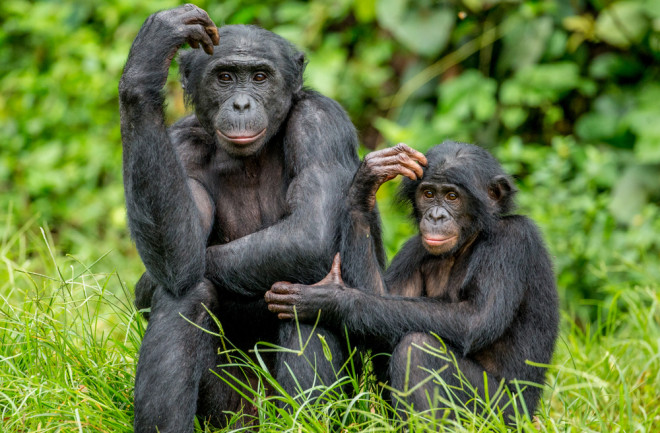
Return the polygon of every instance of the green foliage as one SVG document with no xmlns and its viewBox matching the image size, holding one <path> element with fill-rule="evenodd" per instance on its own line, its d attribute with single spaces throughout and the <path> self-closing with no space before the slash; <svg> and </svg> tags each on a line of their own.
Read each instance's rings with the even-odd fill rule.
<svg viewBox="0 0 660 433">
<path fill-rule="evenodd" d="M 603 280 L 638 281 L 658 268 L 659 236 L 655 222 L 660 194 L 660 115 L 658 75 L 660 40 L 660 9 L 654 1 L 633 0 L 570 2 L 533 1 L 445 3 L 401 0 L 283 1 L 232 0 L 200 3 L 219 24 L 257 23 L 292 40 L 308 52 L 307 84 L 336 99 L 348 110 L 367 148 L 404 141 L 422 151 L 446 139 L 476 142 L 504 156 L 521 184 L 521 203 L 541 224 L 557 262 L 560 283 L 569 284 L 574 297 L 597 297 Z M 0 206 L 16 227 L 31 219 L 48 226 L 62 249 L 86 260 L 115 249 L 105 263 L 132 278 L 140 272 L 140 263 L 127 235 L 121 177 L 121 150 L 117 104 L 117 84 L 130 44 L 145 17 L 157 9 L 175 6 L 178 2 L 46 0 L 37 2 L 11 0 L 0 4 L 0 143 Z M 411 232 L 403 209 L 389 205 L 395 188 L 388 184 L 380 194 L 388 252 L 391 256 Z M 169 121 L 186 114 L 174 66 L 167 88 Z"/>
</svg>

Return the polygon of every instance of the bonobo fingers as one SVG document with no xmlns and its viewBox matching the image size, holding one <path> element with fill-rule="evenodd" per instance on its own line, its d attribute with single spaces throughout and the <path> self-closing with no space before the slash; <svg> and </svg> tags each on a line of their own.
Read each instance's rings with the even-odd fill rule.
<svg viewBox="0 0 660 433">
<path fill-rule="evenodd" d="M 185 37 L 190 46 L 194 48 L 198 48 L 200 44 L 205 52 L 210 55 L 213 54 L 213 46 L 219 44 L 219 36 L 217 28 L 206 12 L 194 5 L 184 5 L 185 13 L 181 18 L 181 22 L 186 25 L 185 32 Z"/>
<path fill-rule="evenodd" d="M 424 154 L 416 150 L 411 148 L 404 143 L 399 143 L 392 148 L 396 153 L 404 153 L 408 155 L 412 159 L 416 161 L 420 164 L 424 166 L 428 165 L 427 159 Z"/>
<path fill-rule="evenodd" d="M 271 288 L 268 293 L 273 292 L 271 293 L 288 294 L 293 293 L 297 293 L 298 291 L 294 284 L 293 284 L 289 282 L 275 282 L 271 287 Z"/>
<path fill-rule="evenodd" d="M 377 191 L 382 184 L 400 175 L 407 177 L 412 180 L 416 180 L 422 177 L 424 173 L 423 166 L 427 165 L 427 159 L 423 154 L 402 143 L 395 146 L 367 154 L 364 158 L 352 183 L 350 191 L 350 206 L 369 212 L 375 207 Z"/>
<path fill-rule="evenodd" d="M 264 298 L 268 304 L 286 304 L 291 305 L 295 304 L 298 297 L 299 291 L 296 286 L 290 283 L 279 282 L 272 285 L 271 289 L 265 293 Z"/>
<path fill-rule="evenodd" d="M 422 165 L 426 165 L 427 161 L 424 155 L 402 143 L 393 147 L 370 153 L 364 159 L 365 163 L 370 171 L 384 182 L 392 179 L 398 175 L 402 175 L 414 180 L 423 177 L 423 171 Z"/>
<path fill-rule="evenodd" d="M 404 143 L 398 143 L 397 145 L 377 151 L 371 153 L 367 155 L 380 156 L 392 156 L 400 154 L 404 154 L 409 156 L 412 159 L 416 161 L 425 166 L 427 165 L 427 160 L 425 156 L 420 152 L 408 146 Z"/>
<path fill-rule="evenodd" d="M 197 48 L 201 45 L 204 50 L 207 54 L 213 54 L 213 45 L 218 45 L 219 41 L 219 36 L 217 28 L 206 12 L 202 9 L 192 4 L 187 4 L 176 8 L 159 12 L 153 15 L 153 22 L 157 23 L 161 30 L 175 35 L 175 39 L 181 38 L 180 43 L 186 42 L 193 48 Z M 159 35 L 161 33 L 156 33 L 155 36 Z"/>
<path fill-rule="evenodd" d="M 295 305 L 287 303 L 283 301 L 271 299 L 271 301 L 268 305 L 269 311 L 276 313 L 292 313 Z"/>
<path fill-rule="evenodd" d="M 297 291 L 292 283 L 279 282 L 274 284 L 271 288 L 265 295 L 265 299 L 268 304 L 268 310 L 278 315 L 278 319 L 291 319 L 295 318 L 295 313 L 294 308 L 297 296 L 296 295 Z"/>
</svg>

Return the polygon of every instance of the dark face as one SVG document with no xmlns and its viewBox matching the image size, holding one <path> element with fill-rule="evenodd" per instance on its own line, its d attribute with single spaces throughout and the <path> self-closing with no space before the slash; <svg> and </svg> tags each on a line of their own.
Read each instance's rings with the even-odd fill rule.
<svg viewBox="0 0 660 433">
<path fill-rule="evenodd" d="M 399 194 L 403 200 L 413 204 L 413 215 L 418 223 L 420 233 L 424 247 L 432 255 L 454 254 L 463 250 L 482 232 L 489 232 L 501 217 L 512 210 L 516 189 L 495 158 L 486 150 L 474 145 L 450 141 L 447 141 L 430 149 L 426 155 L 428 163 L 421 180 L 404 179 Z"/>
<path fill-rule="evenodd" d="M 285 95 L 282 77 L 273 65 L 261 59 L 245 56 L 221 59 L 209 65 L 209 70 L 204 80 L 203 88 L 208 90 L 200 97 L 200 101 L 204 107 L 213 108 L 205 113 L 209 117 L 201 120 L 203 124 L 211 125 L 218 144 L 232 156 L 247 156 L 255 154 L 277 131 L 291 103 L 290 95 Z"/>
<path fill-rule="evenodd" d="M 187 63 L 186 89 L 194 103 L 197 117 L 208 132 L 215 137 L 217 145 L 234 157 L 246 157 L 256 154 L 278 131 L 292 105 L 293 94 L 302 85 L 303 54 L 294 51 L 288 42 L 276 35 L 261 29 L 245 26 L 227 26 L 220 29 L 220 44 L 211 57 L 195 52 L 196 59 Z"/>
<path fill-rule="evenodd" d="M 460 227 L 468 225 L 470 218 L 464 211 L 465 205 L 465 198 L 458 187 L 452 184 L 438 183 L 422 181 L 415 192 L 415 202 L 420 216 L 419 229 L 424 247 L 431 255 L 440 255 L 453 252 L 463 241 L 464 234 Z"/>
</svg>

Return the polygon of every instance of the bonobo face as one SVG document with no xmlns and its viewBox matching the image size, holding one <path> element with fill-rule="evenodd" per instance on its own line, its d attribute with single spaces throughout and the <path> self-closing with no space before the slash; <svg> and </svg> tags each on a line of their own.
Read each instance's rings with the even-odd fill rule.
<svg viewBox="0 0 660 433">
<path fill-rule="evenodd" d="M 454 251 L 461 240 L 461 224 L 468 222 L 469 218 L 464 211 L 464 195 L 457 185 L 422 181 L 415 192 L 415 202 L 420 216 L 419 227 L 423 245 L 430 254 L 440 255 Z"/>
<path fill-rule="evenodd" d="M 211 63 L 206 79 L 207 98 L 201 99 L 216 108 L 207 121 L 212 125 L 218 144 L 232 156 L 249 156 L 257 152 L 277 131 L 282 121 L 282 114 L 286 113 L 290 107 L 290 96 L 285 94 L 282 79 L 275 66 L 266 60 L 248 56 L 234 56 Z"/>
<path fill-rule="evenodd" d="M 418 223 L 423 244 L 428 252 L 435 255 L 452 254 L 470 245 L 480 232 L 489 233 L 502 216 L 513 210 L 516 189 L 495 158 L 486 150 L 474 145 L 450 141 L 446 141 L 429 150 L 426 155 L 428 163 L 421 180 L 403 179 L 399 193 L 401 199 L 413 204 L 413 215 Z"/>
<path fill-rule="evenodd" d="M 189 99 L 194 103 L 197 117 L 206 130 L 215 137 L 217 145 L 234 157 L 247 157 L 255 154 L 278 132 L 291 107 L 293 94 L 301 88 L 304 56 L 296 51 L 287 41 L 268 31 L 250 26 L 226 26 L 219 29 L 220 43 L 212 56 L 197 52 L 193 54 L 196 58 L 190 62 L 184 58 L 182 63 L 184 67 L 182 79 Z"/>
</svg>

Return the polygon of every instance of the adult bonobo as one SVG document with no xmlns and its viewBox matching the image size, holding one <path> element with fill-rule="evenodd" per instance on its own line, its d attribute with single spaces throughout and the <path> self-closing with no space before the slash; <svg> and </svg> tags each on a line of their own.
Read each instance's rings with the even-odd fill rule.
<svg viewBox="0 0 660 433">
<path fill-rule="evenodd" d="M 337 327 L 345 325 L 352 334 L 392 354 L 388 367 L 377 367 L 377 374 L 396 388 L 414 390 L 402 398 L 417 411 L 441 409 L 451 400 L 474 405 L 474 394 L 459 381 L 453 358 L 461 373 L 484 398 L 486 392 L 507 417 L 522 409 L 505 394 L 494 396 L 501 382 L 514 394 L 518 389 L 512 381 L 518 379 L 527 410 L 533 414 L 542 389 L 524 382 L 543 383 L 545 369 L 527 364 L 527 360 L 545 364 L 551 360 L 558 329 L 558 299 L 551 262 L 537 229 L 531 220 L 519 215 L 511 215 L 515 188 L 496 160 L 484 149 L 468 144 L 446 142 L 433 148 L 424 156 L 402 145 L 367 155 L 353 181 L 348 199 L 352 207 L 352 232 L 362 239 L 362 252 L 370 249 L 368 221 L 375 202 L 375 192 L 382 183 L 400 174 L 406 175 L 400 191 L 401 197 L 411 205 L 420 232 L 403 246 L 380 281 L 386 288 L 388 295 L 380 297 L 353 289 L 341 281 L 337 258 L 330 274 L 317 287 L 277 282 L 266 295 L 270 310 L 283 319 L 294 318 L 294 310 L 301 321 L 315 320 L 320 309 L 321 324 Z M 432 369 L 446 382 L 442 385 L 428 378 Z M 356 260 L 358 256 L 354 254 L 343 261 Z M 427 165 L 422 177 L 420 164 Z M 437 355 L 445 348 L 446 356 Z"/>
<path fill-rule="evenodd" d="M 343 200 L 359 163 L 355 130 L 347 116 L 337 103 L 303 87 L 304 55 L 281 37 L 254 26 L 228 26 L 218 29 L 204 11 L 191 4 L 152 14 L 143 25 L 132 46 L 119 86 L 126 201 L 130 230 L 147 270 L 136 286 L 136 302 L 139 308 L 151 307 L 149 323 L 140 352 L 135 387 L 135 431 L 191 432 L 195 413 L 222 425 L 227 411 L 249 410 L 238 394 L 209 370 L 216 369 L 219 375 L 240 375 L 231 369 L 217 370 L 219 341 L 185 320 L 208 329 L 215 329 L 208 310 L 221 320 L 228 341 L 246 351 L 262 340 L 297 349 L 298 336 L 293 324 L 281 322 L 268 311 L 262 294 L 278 279 L 307 284 L 318 280 L 326 273 L 334 252 L 350 242 L 339 243 L 342 221 L 348 221 Z M 304 390 L 319 382 L 332 383 L 344 360 L 345 346 L 331 333 L 321 330 L 333 353 L 332 365 L 323 357 L 321 342 L 314 337 L 303 356 L 285 352 L 266 359 L 284 390 L 296 394 L 298 382 Z M 163 91 L 171 61 L 184 43 L 204 50 L 190 50 L 180 55 L 181 79 L 187 101 L 193 105 L 195 113 L 166 128 L 163 113 Z M 364 287 L 359 259 L 343 270 L 352 284 Z M 379 242 L 377 216 L 373 228 Z M 376 247 L 377 255 L 383 260 L 382 248 Z M 311 333 L 311 327 L 302 327 L 302 333 Z"/>
</svg>

